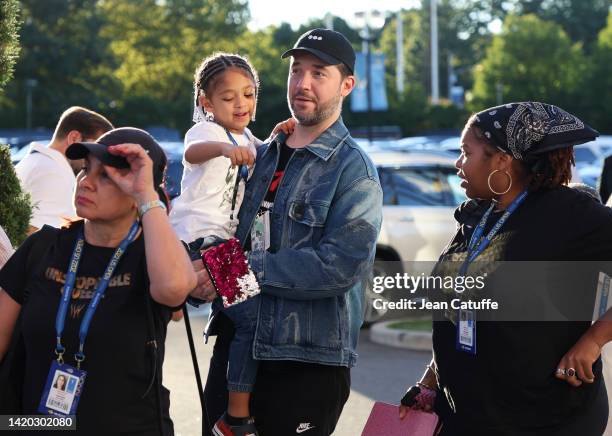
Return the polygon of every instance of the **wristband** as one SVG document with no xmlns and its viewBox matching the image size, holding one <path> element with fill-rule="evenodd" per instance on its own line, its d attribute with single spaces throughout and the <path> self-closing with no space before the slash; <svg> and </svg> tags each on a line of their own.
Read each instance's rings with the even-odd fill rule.
<svg viewBox="0 0 612 436">
<path fill-rule="evenodd" d="M 143 204 L 138 207 L 138 213 L 140 218 L 142 218 L 143 217 L 145 213 L 154 208 L 159 207 L 163 209 L 164 211 L 168 211 L 165 205 L 162 201 L 158 199 L 159 200 L 154 200 Z"/>
</svg>

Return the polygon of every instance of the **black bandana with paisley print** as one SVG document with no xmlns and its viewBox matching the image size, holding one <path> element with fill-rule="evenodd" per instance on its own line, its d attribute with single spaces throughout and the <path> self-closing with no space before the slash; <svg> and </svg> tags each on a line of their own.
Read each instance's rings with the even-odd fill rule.
<svg viewBox="0 0 612 436">
<path fill-rule="evenodd" d="M 480 112 L 475 116 L 474 125 L 479 128 L 490 143 L 499 149 L 511 155 L 516 159 L 528 162 L 538 161 L 538 155 L 556 149 L 568 147 L 592 141 L 600 134 L 575 116 L 554 105 L 537 102 L 515 102 L 493 107 Z"/>
</svg>

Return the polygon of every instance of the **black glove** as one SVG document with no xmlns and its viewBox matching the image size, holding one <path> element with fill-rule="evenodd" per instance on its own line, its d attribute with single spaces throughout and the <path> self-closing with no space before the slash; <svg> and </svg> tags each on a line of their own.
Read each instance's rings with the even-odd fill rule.
<svg viewBox="0 0 612 436">
<path fill-rule="evenodd" d="M 400 402 L 403 405 L 407 407 L 411 407 L 415 404 L 416 400 L 416 396 L 421 393 L 421 388 L 417 386 L 411 386 L 403 397 Z"/>
</svg>

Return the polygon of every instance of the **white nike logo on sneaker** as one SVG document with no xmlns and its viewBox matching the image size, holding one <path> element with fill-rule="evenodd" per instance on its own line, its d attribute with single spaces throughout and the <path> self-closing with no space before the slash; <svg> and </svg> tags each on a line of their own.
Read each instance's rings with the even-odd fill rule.
<svg viewBox="0 0 612 436">
<path fill-rule="evenodd" d="M 296 433 L 299 434 L 312 429 L 316 427 L 311 425 L 310 423 L 301 423 L 296 430 Z"/>
</svg>

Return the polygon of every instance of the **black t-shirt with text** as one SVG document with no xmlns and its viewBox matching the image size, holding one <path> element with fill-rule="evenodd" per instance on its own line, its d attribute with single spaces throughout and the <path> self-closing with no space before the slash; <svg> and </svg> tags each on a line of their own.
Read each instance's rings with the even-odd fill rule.
<svg viewBox="0 0 612 436">
<path fill-rule="evenodd" d="M 590 326 L 589 321 L 549 322 L 476 321 L 477 353 L 473 355 L 456 349 L 457 326 L 438 312 L 433 328 L 434 356 L 439 373 L 439 382 L 453 402 L 457 412 L 456 416 L 448 410 L 444 393 L 438 396 L 440 411 L 450 425 L 459 430 L 458 434 L 481 434 L 514 435 L 521 428 L 552 428 L 592 404 L 603 381 L 600 359 L 594 365 L 595 383 L 575 388 L 553 376 L 560 360 Z M 488 247 L 476 260 L 487 262 L 510 261 L 595 261 L 612 260 L 612 210 L 604 207 L 582 192 L 565 187 L 531 193 L 510 217 Z M 466 257 L 467 246 L 473 231 L 490 203 L 471 201 L 462 204 L 455 213 L 459 226 L 456 234 L 439 259 L 460 265 Z M 570 303 L 592 308 L 595 288 L 576 287 L 574 298 Z M 489 216 L 485 232 L 485 236 L 501 215 L 500 211 Z M 514 298 L 527 310 L 529 294 Z M 513 278 L 504 277 L 506 284 Z"/>
<path fill-rule="evenodd" d="M 264 199 L 265 204 L 269 207 L 261 206 L 260 211 L 271 209 L 275 199 L 277 190 L 282 180 L 287 165 L 295 150 L 287 145 L 285 142 L 280 145 L 280 154 L 277 167 L 274 173 L 269 187 Z"/>
<path fill-rule="evenodd" d="M 288 163 L 295 150 L 283 142 L 279 147 L 280 153 L 278 163 L 274 173 L 270 184 L 263 201 L 259 208 L 258 215 L 261 215 L 268 211 L 272 210 L 278 188 L 281 183 Z M 244 247 L 247 252 L 251 249 L 251 241 L 248 237 Z"/>
<path fill-rule="evenodd" d="M 127 249 L 117 266 L 107 289 L 92 319 L 84 348 L 85 360 L 80 367 L 88 373 L 76 414 L 78 435 L 158 434 L 158 419 L 157 390 L 155 384 L 142 399 L 152 379 L 154 362 L 147 341 L 150 336 L 146 300 L 149 296 L 143 237 L 141 233 Z M 22 305 L 22 330 L 25 346 L 25 378 L 23 388 L 23 414 L 36 414 L 51 363 L 55 356 L 55 320 L 68 265 L 73 251 L 78 230 L 84 225 L 80 222 L 59 230 L 45 227 L 27 239 L 0 271 L 0 286 L 17 302 Z M 74 355 L 78 347 L 79 327 L 97 284 L 115 250 L 111 248 L 93 246 L 86 243 L 78 269 L 76 282 L 66 318 L 62 342 L 66 350 L 64 357 L 66 363 L 75 366 Z M 171 316 L 171 309 L 150 300 L 159 348 L 163 360 L 166 329 Z M 53 242 L 42 247 L 37 242 L 45 231 L 54 232 Z M 168 425 L 168 390 L 162 389 L 164 414 Z M 34 268 L 31 272 L 26 270 L 28 263 Z"/>
</svg>

